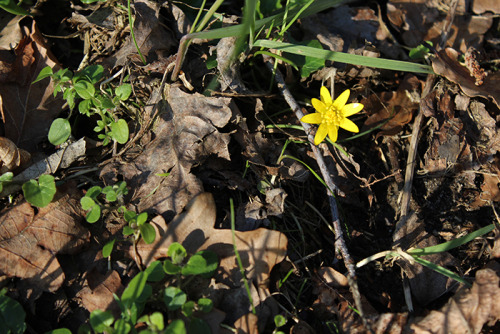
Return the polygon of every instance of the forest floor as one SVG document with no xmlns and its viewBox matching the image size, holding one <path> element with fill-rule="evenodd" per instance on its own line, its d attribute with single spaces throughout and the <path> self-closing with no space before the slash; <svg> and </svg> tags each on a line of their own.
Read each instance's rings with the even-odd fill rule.
<svg viewBox="0 0 500 334">
<path fill-rule="evenodd" d="M 315 59 L 283 52 L 277 66 L 255 46 L 226 66 L 238 39 L 193 39 L 181 64 L 177 55 L 181 38 L 189 33 L 202 1 L 168 1 L 138 0 L 132 3 L 134 43 L 132 39 L 126 0 L 84 4 L 76 1 L 46 0 L 32 7 L 33 18 L 3 14 L 0 41 L 1 173 L 14 172 L 14 183 L 4 182 L 0 216 L 0 282 L 4 294 L 22 306 L 26 333 L 43 333 L 60 328 L 83 332 L 164 332 L 155 317 L 159 312 L 170 333 L 180 333 L 179 318 L 189 333 L 269 333 L 279 331 L 287 333 L 498 333 L 500 312 L 500 159 L 500 6 L 498 1 L 352 1 L 297 20 L 282 37 L 283 41 L 357 55 L 414 62 L 433 67 L 434 74 L 403 72 Z M 310 99 L 319 98 L 322 85 L 336 97 L 349 88 L 349 103 L 363 103 L 363 110 L 349 117 L 359 128 L 360 137 L 340 128 L 336 144 L 326 141 L 317 146 L 310 143 L 295 113 L 293 101 L 304 114 L 315 112 Z M 58 191 L 47 206 L 27 202 L 19 184 L 43 174 L 54 175 Z M 225 1 L 208 23 L 209 30 L 241 23 L 243 1 Z M 72 71 L 74 78 L 67 77 L 65 93 L 53 94 L 58 80 L 47 78 L 31 84 L 45 66 Z M 52 121 L 67 118 L 72 137 L 55 147 L 47 137 Z M 286 1 L 261 1 L 260 16 L 284 9 Z M 255 40 L 280 37 L 279 24 L 255 32 Z M 330 197 L 317 161 L 323 159 L 335 196 Z M 179 242 L 188 254 L 176 262 L 171 245 Z M 211 259 L 206 250 L 217 254 L 218 263 L 211 268 Z M 181 66 L 180 79 L 172 80 L 171 73 Z M 11 312 L 4 306 L 0 311 L 0 322 Z M 452 241 L 439 249 L 418 250 Z M 84 83 L 75 79 L 80 72 L 87 75 Z M 113 106 L 99 107 L 108 96 Z M 119 119 L 127 122 L 128 132 L 122 129 Z M 291 92 L 292 102 L 281 94 Z"/>
</svg>

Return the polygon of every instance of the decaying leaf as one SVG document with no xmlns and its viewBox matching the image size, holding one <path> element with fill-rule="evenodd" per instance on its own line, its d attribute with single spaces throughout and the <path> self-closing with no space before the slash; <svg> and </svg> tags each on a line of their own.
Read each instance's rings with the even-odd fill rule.
<svg viewBox="0 0 500 334">
<path fill-rule="evenodd" d="M 500 279 L 497 273 L 491 269 L 482 269 L 476 273 L 476 277 L 474 282 L 472 288 L 459 290 L 456 294 L 447 304 L 437 311 L 433 311 L 423 319 L 411 325 L 411 330 L 417 334 L 424 334 L 431 333 L 436 334 L 455 333 L 453 334 L 480 333 L 485 323 L 492 327 L 500 318 L 500 292 L 499 283 Z"/>
<path fill-rule="evenodd" d="M 433 69 L 436 73 L 445 77 L 449 80 L 459 85 L 463 92 L 470 97 L 474 97 L 478 96 L 486 98 L 491 98 L 496 105 L 500 108 L 500 72 L 497 71 L 489 74 L 484 80 L 483 84 L 479 86 L 476 85 L 476 81 L 474 77 L 472 77 L 468 69 L 460 64 L 457 60 L 458 54 L 453 48 L 446 48 L 438 53 L 432 62 Z"/>
<path fill-rule="evenodd" d="M 168 247 L 173 242 L 180 242 L 191 255 L 200 250 L 210 250 L 216 253 L 221 262 L 214 279 L 220 284 L 227 286 L 219 306 L 214 305 L 228 313 L 228 317 L 234 321 L 240 316 L 250 311 L 246 290 L 243 286 L 242 279 L 234 253 L 231 230 L 218 229 L 214 228 L 216 213 L 215 203 L 211 194 L 203 193 L 194 198 L 186 207 L 186 212 L 180 215 L 167 225 L 160 215 L 151 221 L 157 232 L 157 238 L 153 244 L 147 245 L 141 241 L 137 246 L 137 254 L 135 248 L 131 246 L 128 252 L 129 256 L 134 259 L 140 258 L 143 264 L 147 265 L 153 261 L 167 256 Z M 283 260 L 287 250 L 287 239 L 281 232 L 261 228 L 253 231 L 243 232 L 236 231 L 235 235 L 237 248 L 245 269 L 245 274 L 250 284 L 251 293 L 255 307 L 260 306 L 259 318 L 270 315 L 263 303 L 270 295 L 267 284 L 272 267 Z"/>
<path fill-rule="evenodd" d="M 119 306 L 114 299 L 113 294 L 120 296 L 124 289 L 119 274 L 115 271 L 111 271 L 105 275 L 102 275 L 95 270 L 91 270 L 87 275 L 86 279 L 86 283 L 83 288 L 77 295 L 81 300 L 82 305 L 90 312 L 98 309 L 103 310 L 108 310 L 117 316 L 120 311 Z"/>
<path fill-rule="evenodd" d="M 56 199 L 46 207 L 40 208 L 37 214 L 28 202 L 24 202 L 0 214 L 0 258 L 0 274 L 10 277 L 17 277 L 25 279 L 35 289 L 46 291 L 55 291 L 62 285 L 65 276 L 55 255 L 60 254 L 73 254 L 80 250 L 89 240 L 89 233 L 86 228 L 81 225 L 83 215 L 81 211 L 77 194 L 74 187 L 69 186 L 62 190 L 65 195 L 56 195 Z"/>
<path fill-rule="evenodd" d="M 12 171 L 18 168 L 22 167 L 30 160 L 31 156 L 28 152 L 22 149 L 18 149 L 16 145 L 10 140 L 4 137 L 0 137 L 0 175 L 4 173 Z"/>
<path fill-rule="evenodd" d="M 218 129 L 224 127 L 232 116 L 232 108 L 237 108 L 229 98 L 208 98 L 198 94 L 189 94 L 185 93 L 177 87 L 171 87 L 168 96 L 168 108 L 158 121 L 154 130 L 156 137 L 134 161 L 125 165 L 108 164 L 102 169 L 101 176 L 109 183 L 114 185 L 117 173 L 123 175 L 128 185 L 134 189 L 133 201 L 137 203 L 139 211 L 154 210 L 159 214 L 173 215 L 180 213 L 189 200 L 195 195 L 203 191 L 201 183 L 190 171 L 192 167 L 201 164 L 211 155 L 229 160 L 229 153 L 227 147 L 230 139 L 228 134 L 220 133 Z M 160 176 L 169 171 L 169 176 Z"/>
<path fill-rule="evenodd" d="M 364 124 L 364 128 L 371 128 L 385 121 L 388 121 L 381 127 L 382 131 L 377 134 L 377 137 L 383 135 L 393 135 L 398 133 L 404 125 L 408 123 L 412 120 L 414 111 L 418 108 L 418 104 L 421 87 L 421 83 L 415 75 L 407 75 L 396 92 L 383 92 L 379 95 L 373 94 L 361 102 L 370 115 Z"/>
<path fill-rule="evenodd" d="M 44 67 L 49 66 L 57 70 L 56 58 L 47 50 L 42 36 L 34 20 L 30 31 L 23 37 L 14 51 L 0 51 L 0 94 L 2 106 L 2 111 L 4 115 L 5 136 L 13 141 L 18 147 L 31 152 L 36 151 L 38 143 L 46 139 L 51 122 L 60 111 L 63 104 L 61 96 L 53 97 L 53 85 L 48 78 L 33 84 L 31 84 Z"/>
</svg>

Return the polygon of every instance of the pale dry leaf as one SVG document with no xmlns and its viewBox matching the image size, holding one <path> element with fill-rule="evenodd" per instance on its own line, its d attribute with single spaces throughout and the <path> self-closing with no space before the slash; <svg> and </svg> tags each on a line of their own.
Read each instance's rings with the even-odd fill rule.
<svg viewBox="0 0 500 334">
<path fill-rule="evenodd" d="M 225 126 L 232 116 L 232 109 L 236 107 L 230 98 L 214 98 L 206 97 L 200 94 L 189 94 L 184 92 L 177 87 L 172 87 L 169 91 L 167 100 L 168 106 L 158 120 L 154 129 L 155 138 L 134 161 L 125 165 L 111 163 L 105 166 L 101 172 L 101 176 L 110 184 L 116 183 L 117 174 L 121 174 L 134 191 L 132 200 L 138 207 L 138 211 L 152 210 L 159 214 L 163 214 L 170 218 L 181 212 L 184 207 L 193 196 L 203 191 L 201 182 L 190 172 L 192 167 L 203 163 L 209 156 L 216 156 L 229 161 L 229 152 L 227 146 L 230 140 L 229 134 L 220 132 L 219 129 Z M 171 173 L 167 176 L 160 176 L 164 173 Z"/>
<path fill-rule="evenodd" d="M 39 210 L 37 215 L 29 203 L 24 202 L 11 208 L 0 215 L 0 258 L 0 274 L 9 277 L 18 277 L 28 281 L 33 288 L 45 291 L 55 291 L 62 285 L 65 276 L 55 255 L 59 254 L 76 254 L 89 240 L 89 233 L 86 228 L 81 225 L 82 217 L 79 201 L 79 196 L 73 186 L 69 186 L 63 189 L 65 195 L 56 194 L 56 199 L 46 207 Z"/>
<path fill-rule="evenodd" d="M 424 334 L 431 333 L 436 334 L 455 333 L 453 334 L 480 333 L 485 323 L 492 327 L 500 318 L 500 292 L 499 283 L 500 279 L 497 273 L 491 269 L 482 269 L 477 272 L 472 288 L 468 289 L 462 288 L 447 304 L 437 311 L 433 311 L 423 319 L 411 325 L 411 330 L 416 334 Z"/>
<path fill-rule="evenodd" d="M 79 291 L 77 295 L 81 300 L 81 304 L 90 312 L 97 310 L 108 310 L 117 316 L 119 315 L 120 311 L 119 306 L 114 299 L 113 294 L 120 296 L 124 289 L 119 274 L 114 270 L 109 272 L 105 275 L 102 275 L 95 270 L 91 270 L 86 277 L 86 283 L 82 290 Z"/>
<path fill-rule="evenodd" d="M 325 283 L 334 287 L 335 288 L 347 287 L 348 285 L 348 281 L 346 276 L 341 273 L 330 267 L 321 267 L 321 268 L 317 270 L 317 274 L 321 280 Z"/>
<path fill-rule="evenodd" d="M 491 12 L 495 14 L 500 14 L 500 2 L 497 0 L 476 0 L 472 1 L 472 8 L 473 12 L 477 14 L 481 14 L 487 12 Z"/>
<path fill-rule="evenodd" d="M 0 175 L 4 173 L 14 171 L 15 169 L 24 167 L 28 163 L 31 158 L 31 155 L 27 151 L 20 149 L 9 139 L 4 137 L 0 137 Z"/>
<path fill-rule="evenodd" d="M 54 57 L 46 48 L 44 39 L 34 20 L 29 34 L 23 37 L 12 54 L 5 51 L 0 52 L 0 70 L 2 74 L 0 82 L 0 95 L 2 99 L 2 109 L 5 116 L 4 122 L 5 130 L 5 136 L 13 141 L 18 147 L 31 152 L 36 151 L 39 143 L 46 139 L 49 127 L 53 119 L 61 112 L 61 108 L 64 102 L 60 94 L 54 98 L 53 93 L 53 83 L 47 78 L 32 85 L 33 81 L 44 67 L 49 66 L 56 70 L 58 66 Z"/>
</svg>

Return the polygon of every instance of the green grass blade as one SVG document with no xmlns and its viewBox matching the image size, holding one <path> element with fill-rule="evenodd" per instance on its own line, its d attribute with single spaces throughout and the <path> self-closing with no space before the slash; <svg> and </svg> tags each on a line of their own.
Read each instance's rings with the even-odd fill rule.
<svg viewBox="0 0 500 334">
<path fill-rule="evenodd" d="M 441 253 L 449 250 L 463 245 L 467 243 L 480 236 L 490 232 L 495 228 L 494 223 L 466 235 L 462 237 L 443 243 L 436 245 L 423 248 L 411 249 L 406 252 L 413 256 L 420 256 Z"/>
<path fill-rule="evenodd" d="M 306 56 L 356 65 L 400 71 L 431 74 L 435 74 L 430 66 L 426 65 L 402 61 L 378 58 L 369 57 L 325 50 L 294 44 L 268 40 L 258 40 L 254 42 L 254 47 L 263 47 L 277 50 L 294 54 Z"/>
<path fill-rule="evenodd" d="M 472 285 L 469 283 L 461 277 L 453 272 L 445 268 L 423 259 L 417 256 L 414 257 L 415 262 L 416 262 L 433 270 L 443 275 L 453 279 L 459 282 L 464 284 L 469 287 Z"/>
</svg>

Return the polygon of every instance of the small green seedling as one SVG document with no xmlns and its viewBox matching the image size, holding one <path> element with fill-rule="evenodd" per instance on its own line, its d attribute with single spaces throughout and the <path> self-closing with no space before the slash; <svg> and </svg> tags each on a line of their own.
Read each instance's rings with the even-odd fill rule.
<svg viewBox="0 0 500 334">
<path fill-rule="evenodd" d="M 51 67 L 46 67 L 41 70 L 34 83 L 49 77 L 54 81 L 54 96 L 61 92 L 71 111 L 77 106 L 77 100 L 81 100 L 78 103 L 78 109 L 80 113 L 89 117 L 97 114 L 100 118 L 94 128 L 95 132 L 99 133 L 98 138 L 103 140 L 103 145 L 108 145 L 112 140 L 124 145 L 129 139 L 129 129 L 126 121 L 117 117 L 116 111 L 120 105 L 130 97 L 133 87 L 129 84 L 123 84 L 113 89 L 108 87 L 102 90 L 97 90 L 96 86 L 102 79 L 105 71 L 101 65 L 93 65 L 85 68 L 79 72 L 75 73 L 67 69 L 61 69 L 54 73 Z M 59 145 L 65 142 L 71 134 L 71 126 L 68 118 L 56 118 L 50 127 L 48 139 L 54 145 Z"/>
<path fill-rule="evenodd" d="M 107 186 L 103 188 L 96 186 L 92 187 L 86 192 L 85 196 L 81 198 L 80 202 L 83 209 L 87 211 L 86 218 L 87 222 L 94 223 L 98 221 L 101 215 L 102 209 L 114 209 L 115 207 L 103 204 L 103 200 L 109 203 L 116 202 L 118 203 L 118 207 L 123 206 L 124 201 L 123 198 L 128 192 L 125 181 L 122 181 L 112 186 Z"/>
<path fill-rule="evenodd" d="M 284 332 L 277 329 L 285 325 L 287 321 L 285 317 L 282 315 L 279 314 L 274 317 L 275 328 L 276 327 L 274 331 L 273 329 L 273 334 L 284 334 Z"/>
<path fill-rule="evenodd" d="M 116 319 L 110 311 L 94 310 L 90 316 L 90 324 L 96 333 L 136 333 L 134 329 L 138 327 L 146 328 L 139 333 L 173 333 L 177 334 L 194 333 L 210 333 L 210 328 L 206 322 L 197 316 L 201 313 L 209 313 L 213 308 L 213 301 L 207 298 L 200 298 L 196 301 L 189 301 L 187 295 L 179 286 L 179 282 L 197 273 L 213 275 L 218 266 L 218 257 L 210 251 L 199 252 L 189 258 L 183 246 L 177 243 L 173 243 L 168 250 L 169 263 L 178 267 L 172 277 L 171 270 L 166 270 L 165 262 L 153 261 L 146 270 L 136 275 L 130 282 L 121 297 L 113 296 L 121 309 L 120 317 Z M 160 284 L 155 286 L 167 286 L 161 293 L 164 305 L 168 309 L 170 322 L 167 327 L 164 317 L 165 312 L 154 311 L 150 314 L 143 314 L 144 310 L 154 308 L 157 302 L 156 298 L 153 294 L 153 288 L 149 283 L 151 282 Z M 155 301 L 146 307 L 150 300 Z"/>
<path fill-rule="evenodd" d="M 421 44 L 416 47 L 411 49 L 409 53 L 409 57 L 412 59 L 422 59 L 426 57 L 429 54 L 430 50 L 428 47 L 423 44 Z M 433 46 L 433 42 L 429 41 L 425 43 L 427 43 L 431 46 Z"/>
<path fill-rule="evenodd" d="M 13 173 L 11 172 L 6 172 L 0 176 L 0 192 L 4 191 L 3 190 L 3 186 L 11 182 L 13 178 Z"/>
<path fill-rule="evenodd" d="M 136 212 L 128 210 L 124 210 L 124 219 L 128 222 L 128 226 L 124 226 L 123 233 L 125 236 L 134 235 L 134 240 L 138 240 L 139 237 L 142 237 L 145 243 L 149 244 L 153 243 L 156 237 L 156 231 L 152 225 L 147 222 L 148 216 L 146 212 L 138 214 Z"/>
<path fill-rule="evenodd" d="M 26 200 L 31 204 L 37 207 L 44 207 L 48 205 L 52 200 L 56 192 L 55 178 L 51 175 L 45 174 L 40 176 L 38 182 L 35 180 L 30 180 L 22 185 L 22 189 Z"/>
</svg>

